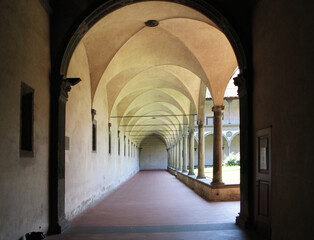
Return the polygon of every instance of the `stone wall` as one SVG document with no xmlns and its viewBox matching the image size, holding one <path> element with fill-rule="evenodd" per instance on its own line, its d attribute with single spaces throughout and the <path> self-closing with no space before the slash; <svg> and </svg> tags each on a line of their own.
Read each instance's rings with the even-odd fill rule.
<svg viewBox="0 0 314 240">
<path fill-rule="evenodd" d="M 209 179 L 196 179 L 196 176 L 190 176 L 185 173 L 183 173 L 179 171 L 175 171 L 171 168 L 168 168 L 168 170 L 171 174 L 176 175 L 178 180 L 179 180 L 185 184 L 189 187 L 196 193 L 205 199 L 209 201 L 240 201 L 240 186 L 239 184 L 216 186 L 212 186 Z"/>
</svg>

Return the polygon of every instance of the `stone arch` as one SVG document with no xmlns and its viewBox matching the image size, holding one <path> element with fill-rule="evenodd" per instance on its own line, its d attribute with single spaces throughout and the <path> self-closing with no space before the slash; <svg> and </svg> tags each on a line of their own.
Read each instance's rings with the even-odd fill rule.
<svg viewBox="0 0 314 240">
<path fill-rule="evenodd" d="M 144 0 L 136 0 L 132 1 L 126 0 L 116 1 L 110 0 L 98 7 L 90 14 L 86 15 L 83 21 L 80 20 L 69 34 L 70 38 L 66 37 L 63 41 L 66 43 L 57 54 L 59 56 L 53 69 L 52 80 L 58 79 L 55 84 L 59 90 L 58 82 L 64 82 L 69 83 L 66 75 L 70 60 L 74 51 L 81 40 L 91 27 L 98 22 L 101 18 L 114 11 L 127 5 L 135 3 L 144 2 Z M 236 32 L 232 26 L 223 15 L 210 5 L 207 1 L 203 0 L 197 2 L 190 0 L 170 0 L 166 1 L 187 6 L 203 14 L 213 21 L 225 35 L 228 39 L 235 53 L 240 71 L 240 74 L 244 72 L 247 68 L 246 56 L 239 38 Z M 56 225 L 58 227 L 52 226 L 58 230 L 51 230 L 51 232 L 60 232 L 66 224 L 63 222 L 64 218 L 64 149 L 56 147 L 52 148 L 55 153 L 51 154 L 55 161 L 54 165 L 51 167 L 52 185 L 59 181 L 59 183 L 51 191 L 55 193 L 52 195 L 51 199 L 52 225 Z M 52 145 L 57 146 L 62 145 L 64 137 L 64 130 L 65 112 L 62 111 L 65 107 L 65 101 L 64 106 L 60 104 L 51 112 L 56 112 L 58 117 L 57 123 L 52 123 L 52 128 L 58 129 L 58 136 Z M 66 97 L 69 90 L 69 86 L 64 86 L 63 90 Z M 240 79 L 240 84 L 244 80 Z"/>
</svg>

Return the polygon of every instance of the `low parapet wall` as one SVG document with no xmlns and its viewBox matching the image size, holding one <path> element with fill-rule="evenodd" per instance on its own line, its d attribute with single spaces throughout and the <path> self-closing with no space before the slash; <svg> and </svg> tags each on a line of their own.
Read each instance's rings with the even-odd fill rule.
<svg viewBox="0 0 314 240">
<path fill-rule="evenodd" d="M 168 168 L 168 170 L 171 174 L 176 175 L 177 179 L 184 183 L 199 195 L 205 199 L 211 201 L 239 201 L 240 199 L 240 185 L 238 184 L 234 184 L 216 185 L 211 185 L 209 179 L 197 179 L 195 175 L 188 175 L 185 173 L 183 173 L 172 168 Z"/>
</svg>

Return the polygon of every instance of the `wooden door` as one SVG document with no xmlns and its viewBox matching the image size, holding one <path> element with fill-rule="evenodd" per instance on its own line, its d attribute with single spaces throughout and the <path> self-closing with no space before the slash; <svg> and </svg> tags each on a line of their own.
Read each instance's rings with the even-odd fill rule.
<svg viewBox="0 0 314 240">
<path fill-rule="evenodd" d="M 256 226 L 258 231 L 264 236 L 270 239 L 271 233 L 271 128 L 268 128 L 257 131 L 256 162 L 256 178 L 255 201 L 255 216 Z"/>
</svg>

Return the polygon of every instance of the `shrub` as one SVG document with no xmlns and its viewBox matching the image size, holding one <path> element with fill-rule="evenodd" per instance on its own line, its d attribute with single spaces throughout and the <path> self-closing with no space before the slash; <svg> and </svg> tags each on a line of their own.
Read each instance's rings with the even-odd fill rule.
<svg viewBox="0 0 314 240">
<path fill-rule="evenodd" d="M 240 152 L 236 153 L 236 154 L 233 152 L 232 151 L 229 155 L 229 156 L 224 155 L 224 165 L 227 166 L 239 166 L 240 164 Z"/>
</svg>

